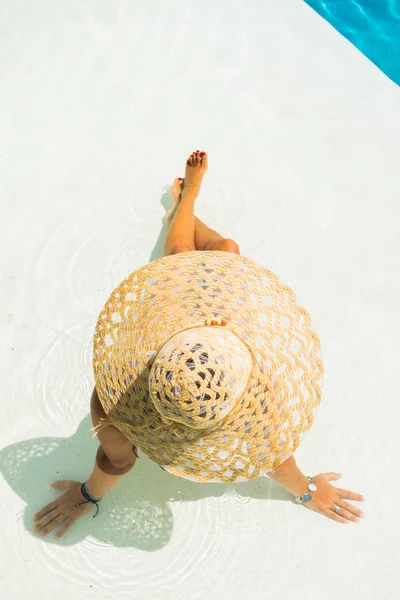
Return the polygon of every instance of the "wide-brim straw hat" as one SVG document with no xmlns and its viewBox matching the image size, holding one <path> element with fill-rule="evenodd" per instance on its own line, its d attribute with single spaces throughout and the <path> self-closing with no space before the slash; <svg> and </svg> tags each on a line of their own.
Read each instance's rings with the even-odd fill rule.
<svg viewBox="0 0 400 600">
<path fill-rule="evenodd" d="M 197 481 L 240 481 L 257 477 L 275 468 L 292 455 L 313 423 L 321 397 L 322 364 L 319 338 L 312 329 L 309 313 L 297 304 L 293 290 L 278 281 L 277 276 L 245 257 L 224 251 L 192 251 L 163 257 L 136 270 L 114 290 L 99 316 L 95 332 L 93 362 L 96 389 L 107 418 L 95 428 L 96 433 L 111 423 L 151 459 L 173 474 Z"/>
</svg>

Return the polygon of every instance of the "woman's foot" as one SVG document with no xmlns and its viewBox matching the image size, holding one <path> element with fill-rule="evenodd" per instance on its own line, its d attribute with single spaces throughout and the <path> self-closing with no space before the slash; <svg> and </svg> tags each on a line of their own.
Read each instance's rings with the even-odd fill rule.
<svg viewBox="0 0 400 600">
<path fill-rule="evenodd" d="M 206 171 L 208 167 L 208 158 L 206 153 L 199 150 L 192 153 L 188 159 L 186 164 L 185 175 L 185 187 L 196 187 L 200 188 L 201 183 Z"/>
<path fill-rule="evenodd" d="M 181 199 L 183 190 L 190 188 L 197 188 L 197 194 L 199 192 L 202 180 L 208 167 L 208 157 L 206 152 L 197 151 L 192 153 L 186 163 L 185 178 L 176 178 L 173 183 L 171 189 L 171 195 L 174 201 L 174 205 L 166 214 L 165 218 L 167 223 L 171 222 L 174 216 L 177 205 Z"/>
<path fill-rule="evenodd" d="M 170 193 L 173 199 L 174 203 L 171 209 L 168 210 L 165 216 L 165 219 L 168 224 L 172 222 L 176 209 L 180 201 L 183 188 L 184 184 L 184 180 L 181 178 L 176 178 L 173 182 L 171 188 Z"/>
</svg>

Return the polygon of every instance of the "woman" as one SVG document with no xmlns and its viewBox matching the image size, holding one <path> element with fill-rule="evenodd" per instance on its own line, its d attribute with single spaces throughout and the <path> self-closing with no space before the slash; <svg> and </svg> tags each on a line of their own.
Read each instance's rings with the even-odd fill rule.
<svg viewBox="0 0 400 600">
<path fill-rule="evenodd" d="M 318 337 L 311 329 L 308 313 L 296 304 L 294 293 L 266 269 L 257 268 L 251 260 L 240 256 L 238 244 L 209 228 L 194 215 L 194 204 L 208 165 L 207 153 L 196 150 L 187 160 L 184 179 L 176 179 L 171 187 L 175 205 L 167 215 L 170 228 L 164 244 L 164 256 L 177 255 L 174 259 L 161 258 L 134 273 L 114 291 L 99 318 L 94 341 L 94 366 L 96 385 L 91 398 L 91 418 L 100 442 L 92 474 L 86 482 L 56 481 L 51 486 L 64 492 L 34 516 L 35 528 L 43 536 L 59 528 L 56 537 L 60 537 L 98 502 L 135 464 L 138 447 L 171 473 L 197 481 L 239 481 L 266 474 L 294 495 L 298 502 L 340 523 L 359 522 L 364 514 L 347 500 L 364 501 L 360 494 L 334 487 L 330 482 L 340 479 L 340 473 L 325 473 L 312 477 L 303 475 L 292 454 L 312 424 L 320 399 L 319 380 L 322 374 Z"/>
</svg>

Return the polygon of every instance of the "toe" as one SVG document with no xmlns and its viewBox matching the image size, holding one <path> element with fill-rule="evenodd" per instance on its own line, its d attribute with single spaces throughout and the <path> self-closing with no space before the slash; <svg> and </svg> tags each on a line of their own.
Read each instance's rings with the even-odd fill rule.
<svg viewBox="0 0 400 600">
<path fill-rule="evenodd" d="M 202 165 L 205 167 L 209 166 L 208 165 L 208 156 L 206 152 L 202 152 L 201 155 Z"/>
</svg>

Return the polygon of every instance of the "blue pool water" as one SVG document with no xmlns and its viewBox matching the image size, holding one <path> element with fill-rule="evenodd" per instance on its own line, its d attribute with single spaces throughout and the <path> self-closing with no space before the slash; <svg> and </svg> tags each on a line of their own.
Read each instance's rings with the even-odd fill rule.
<svg viewBox="0 0 400 600">
<path fill-rule="evenodd" d="M 366 56 L 382 70 L 387 76 L 400 86 L 400 0 L 305 0 L 307 4 L 314 9 L 330 23 L 344 36 L 350 41 Z"/>
</svg>

